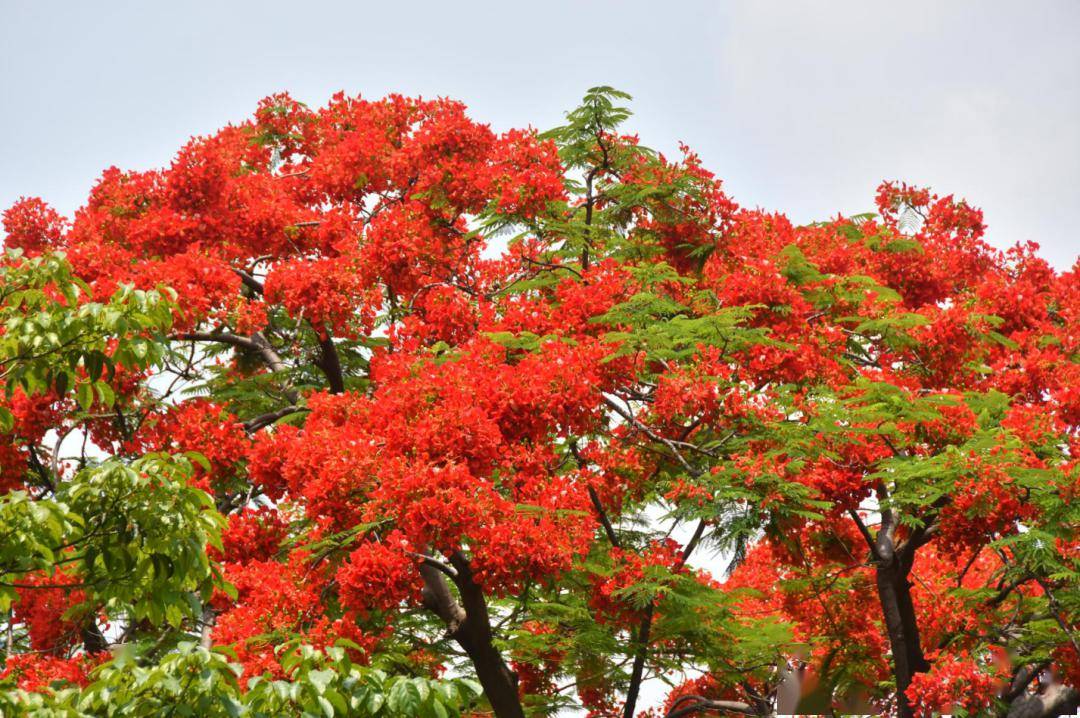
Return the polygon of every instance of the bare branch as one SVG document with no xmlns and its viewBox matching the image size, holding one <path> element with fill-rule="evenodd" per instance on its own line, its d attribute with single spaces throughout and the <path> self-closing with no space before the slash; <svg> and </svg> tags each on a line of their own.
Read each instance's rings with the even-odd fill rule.
<svg viewBox="0 0 1080 718">
<path fill-rule="evenodd" d="M 753 715 L 757 712 L 748 704 L 736 701 L 716 700 L 711 700 L 699 695 L 690 695 L 682 697 L 674 703 L 666 714 L 664 718 L 679 718 L 695 713 L 708 711 L 733 713 L 747 715 Z"/>
<path fill-rule="evenodd" d="M 876 543 L 868 528 L 859 515 L 857 511 L 849 508 L 848 512 L 867 544 L 870 551 L 874 558 L 880 560 L 879 556 L 876 549 Z"/>
<path fill-rule="evenodd" d="M 254 433 L 284 417 L 296 413 L 311 411 L 309 408 L 295 405 L 291 405 L 281 409 L 258 416 L 251 419 L 244 423 L 245 430 L 249 433 Z"/>
<path fill-rule="evenodd" d="M 243 284 L 249 288 L 257 294 L 262 295 L 264 292 L 264 287 L 262 283 L 257 280 L 254 276 L 243 270 L 234 267 L 233 270 L 241 279 Z"/>
<path fill-rule="evenodd" d="M 456 579 L 458 575 L 457 571 L 452 567 L 435 557 L 427 554 L 411 551 L 407 551 L 407 553 L 421 560 L 423 564 L 436 569 L 452 579 Z"/>
<path fill-rule="evenodd" d="M 695 476 L 699 473 L 691 466 L 683 456 L 676 444 L 685 443 L 672 440 L 657 433 L 641 422 L 630 412 L 622 407 L 615 401 L 606 396 L 602 398 L 606 405 L 613 410 L 636 429 L 650 438 L 663 444 L 668 448 L 677 460 L 690 474 Z"/>
</svg>

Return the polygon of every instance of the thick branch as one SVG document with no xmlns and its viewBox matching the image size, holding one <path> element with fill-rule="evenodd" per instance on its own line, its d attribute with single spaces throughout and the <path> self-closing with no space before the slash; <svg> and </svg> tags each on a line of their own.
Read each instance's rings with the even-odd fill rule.
<svg viewBox="0 0 1080 718">
<path fill-rule="evenodd" d="M 458 575 L 455 569 L 433 556 L 417 552 L 409 551 L 408 553 L 421 561 L 424 565 L 435 569 L 452 579 L 456 579 Z"/>
<path fill-rule="evenodd" d="M 691 695 L 682 697 L 674 703 L 666 714 L 664 718 L 678 718 L 700 712 L 725 712 L 749 715 L 753 715 L 757 712 L 748 704 L 736 701 L 710 700 L 698 695 Z"/>
<path fill-rule="evenodd" d="M 1051 684 L 1039 693 L 1023 695 L 1012 702 L 1007 713 L 1007 718 L 1051 718 L 1057 716 L 1072 715 L 1080 705 L 1080 693 L 1073 688 L 1057 684 Z"/>
<path fill-rule="evenodd" d="M 897 520 L 894 512 L 890 509 L 882 508 L 881 513 L 881 522 L 873 548 L 875 557 L 882 563 L 890 563 L 894 559 L 895 551 L 895 532 Z"/>
<path fill-rule="evenodd" d="M 636 640 L 638 647 L 632 667 L 629 686 L 627 692 L 623 714 L 624 718 L 633 718 L 644 672 L 645 664 L 647 657 L 655 606 L 654 602 L 650 602 L 640 625 Z"/>
<path fill-rule="evenodd" d="M 211 606 L 207 605 L 203 607 L 202 616 L 202 623 L 200 641 L 200 645 L 209 651 L 213 644 L 212 634 L 216 621 L 216 612 Z"/>
<path fill-rule="evenodd" d="M 247 349 L 251 351 L 259 351 L 258 345 L 250 338 L 226 332 L 188 332 L 172 336 L 174 339 L 192 341 L 216 342 Z"/>
<path fill-rule="evenodd" d="M 1039 673 L 1046 668 L 1047 663 L 1040 663 L 1021 667 L 1017 669 L 1010 684 L 1009 690 L 1005 692 L 1002 698 L 1006 703 L 1010 703 L 1025 693 L 1028 687 L 1035 678 L 1038 677 Z"/>
<path fill-rule="evenodd" d="M 273 348 L 262 332 L 256 332 L 249 337 L 245 337 L 227 332 L 189 332 L 172 336 L 174 339 L 192 341 L 218 342 L 257 353 L 269 369 L 274 372 L 286 372 L 289 368 Z M 286 396 L 294 403 L 298 400 L 299 394 L 290 386 L 286 386 Z"/>
<path fill-rule="evenodd" d="M 605 511 L 598 495 L 593 487 L 589 485 L 588 490 L 591 501 L 611 545 L 616 548 L 620 547 L 619 540 L 609 519 Z"/>
<path fill-rule="evenodd" d="M 85 625 L 81 630 L 81 636 L 83 643 L 84 650 L 89 653 L 98 653 L 104 651 L 108 648 L 108 642 L 105 638 L 93 617 L 89 617 Z"/>
<path fill-rule="evenodd" d="M 453 633 L 454 638 L 470 657 L 478 678 L 497 718 L 524 718 L 524 713 L 518 693 L 517 676 L 508 667 L 499 651 L 494 647 L 490 618 L 482 588 L 474 581 L 471 567 L 466 557 L 459 550 L 449 558 L 458 575 L 456 580 L 465 614 L 465 618 Z M 425 567 L 432 572 L 435 568 Z"/>
<path fill-rule="evenodd" d="M 704 534 L 707 523 L 705 519 L 701 519 L 698 524 L 690 540 L 685 546 L 680 558 L 680 566 L 685 565 L 696 548 L 699 544 Z"/>
<path fill-rule="evenodd" d="M 323 372 L 328 381 L 330 392 L 334 394 L 342 394 L 345 390 L 344 379 L 340 359 L 335 346 L 331 337 L 327 336 L 319 340 L 320 356 L 317 365 Z"/>
<path fill-rule="evenodd" d="M 269 368 L 275 372 L 283 372 L 288 370 L 288 368 L 280 357 L 272 347 L 268 340 L 262 332 L 255 332 L 251 337 L 257 348 L 257 350 Z"/>
<path fill-rule="evenodd" d="M 423 597 L 424 605 L 440 617 L 447 628 L 448 633 L 469 656 L 480 682 L 497 718 L 525 718 L 518 695 L 516 677 L 493 644 L 490 620 L 482 590 L 474 581 L 471 568 L 463 554 L 457 552 L 451 558 L 451 568 L 424 554 L 418 569 L 424 582 Z M 454 595 L 447 580 L 448 575 L 455 581 L 461 596 L 461 603 Z"/>
<path fill-rule="evenodd" d="M 446 625 L 449 633 L 452 637 L 466 618 L 465 610 L 458 602 L 454 596 L 442 572 L 424 561 L 419 567 L 419 571 L 424 582 L 422 597 L 425 606 L 441 618 Z"/>
<path fill-rule="evenodd" d="M 874 558 L 880 560 L 880 556 L 878 556 L 876 548 L 876 542 L 865 523 L 859 515 L 857 511 L 849 508 L 848 512 L 866 543 L 870 551 Z"/>
<path fill-rule="evenodd" d="M 42 486 L 51 492 L 55 492 L 55 485 L 47 470 L 41 461 L 37 454 L 37 447 L 30 443 L 27 447 L 29 465 L 35 472 L 39 476 Z M 57 445 L 59 445 L 63 438 L 57 440 Z"/>
<path fill-rule="evenodd" d="M 247 272 L 239 269 L 234 268 L 233 271 L 240 277 L 243 284 L 257 294 L 262 295 L 264 292 L 264 285 L 253 276 Z"/>
<path fill-rule="evenodd" d="M 594 168 L 587 174 L 586 181 L 586 200 L 585 207 L 586 213 L 584 225 L 583 237 L 584 241 L 581 256 L 581 260 L 582 270 L 587 271 L 590 267 L 591 229 L 593 218 L 593 211 L 595 199 L 593 195 L 593 181 L 598 168 Z"/>
<path fill-rule="evenodd" d="M 927 671 L 930 667 L 921 648 L 920 635 L 911 594 L 911 584 L 907 578 L 911 564 L 903 565 L 894 557 L 887 562 L 879 562 L 876 568 L 876 579 L 877 591 L 890 643 L 894 675 L 897 692 L 897 707 L 899 718 L 911 718 L 913 714 L 905 693 L 915 673 Z M 886 547 L 891 557 L 893 548 L 890 541 Z"/>
<path fill-rule="evenodd" d="M 309 411 L 307 407 L 292 405 L 255 417 L 245 422 L 244 427 L 248 433 L 254 433 L 284 417 L 292 414 Z"/>
<path fill-rule="evenodd" d="M 899 520 L 895 510 L 887 507 L 889 494 L 884 484 L 878 484 L 877 493 L 882 518 L 873 549 L 876 561 L 875 577 L 878 596 L 890 643 L 897 694 L 897 710 L 900 718 L 911 718 L 913 714 L 905 693 L 915 673 L 929 670 L 929 665 L 921 648 L 920 635 L 908 578 L 914 561 L 915 550 L 929 539 L 928 531 L 923 529 L 919 538 L 913 537 L 898 549 L 896 543 L 895 533 Z"/>
</svg>

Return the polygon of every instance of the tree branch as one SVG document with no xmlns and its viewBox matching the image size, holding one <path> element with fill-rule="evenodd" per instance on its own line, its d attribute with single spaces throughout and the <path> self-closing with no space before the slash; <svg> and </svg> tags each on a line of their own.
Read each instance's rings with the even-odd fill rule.
<svg viewBox="0 0 1080 718">
<path fill-rule="evenodd" d="M 620 547 L 619 540 L 609 519 L 604 509 L 597 493 L 593 487 L 589 485 L 588 491 L 591 501 L 611 545 L 616 548 Z"/>
<path fill-rule="evenodd" d="M 174 335 L 170 337 L 177 340 L 214 342 L 221 343 L 251 351 L 258 354 L 270 370 L 274 372 L 287 372 L 288 367 L 274 349 L 262 332 L 255 332 L 249 337 L 245 337 L 228 332 L 188 332 Z M 295 389 L 286 384 L 285 388 L 286 396 L 294 403 L 298 400 L 299 396 Z"/>
<path fill-rule="evenodd" d="M 457 571 L 451 566 L 449 566 L 433 556 L 413 551 L 408 551 L 407 553 L 421 560 L 422 563 L 436 569 L 452 579 L 456 579 L 458 575 Z"/>
<path fill-rule="evenodd" d="M 1063 618 L 1060 611 L 1060 604 L 1043 578 L 1037 576 L 1035 579 L 1044 592 L 1047 597 L 1050 611 L 1059 626 L 1068 638 L 1077 656 L 1080 656 L 1080 644 L 1077 639 L 1072 630 Z"/>
<path fill-rule="evenodd" d="M 258 295 L 262 295 L 264 292 L 264 285 L 260 282 L 252 275 L 245 271 L 234 267 L 233 270 L 241 279 L 242 283 Z"/>
<path fill-rule="evenodd" d="M 647 657 L 655 606 L 651 600 L 640 625 L 636 641 L 638 645 L 631 671 L 630 683 L 627 692 L 623 714 L 623 718 L 633 718 L 640 689 Z"/>
<path fill-rule="evenodd" d="M 705 519 L 701 519 L 698 524 L 690 540 L 686 545 L 681 555 L 680 566 L 684 566 L 701 540 L 703 536 L 707 523 Z"/>
<path fill-rule="evenodd" d="M 418 568 L 424 583 L 422 597 L 424 605 L 438 615 L 447 627 L 448 633 L 453 636 L 466 618 L 465 610 L 456 599 L 451 591 L 444 575 L 439 569 L 423 561 Z"/>
<path fill-rule="evenodd" d="M 757 712 L 748 704 L 736 701 L 716 700 L 710 700 L 698 695 L 690 695 L 682 697 L 675 702 L 663 718 L 679 718 L 699 712 L 710 711 L 726 712 L 747 715 L 753 715 Z"/>
<path fill-rule="evenodd" d="M 875 540 L 871 534 L 868 528 L 859 515 L 857 511 L 849 508 L 848 513 L 856 525 L 860 533 L 863 537 L 873 557 L 879 561 L 881 557 L 878 554 Z"/>
<path fill-rule="evenodd" d="M 323 372 L 329 383 L 330 394 L 340 394 L 345 391 L 344 378 L 338 353 L 331 337 L 328 334 L 325 338 L 319 337 L 320 356 L 317 365 Z"/>
<path fill-rule="evenodd" d="M 677 460 L 691 475 L 695 476 L 699 473 L 688 463 L 677 447 L 675 443 L 684 443 L 674 441 L 657 433 L 641 422 L 629 412 L 605 395 L 602 401 L 636 429 L 655 441 L 662 443 L 669 449 Z"/>
<path fill-rule="evenodd" d="M 98 653 L 104 651 L 108 648 L 108 642 L 105 638 L 95 620 L 92 616 L 87 618 L 87 622 L 80 631 L 81 636 L 84 648 L 87 653 Z"/>
<path fill-rule="evenodd" d="M 227 332 L 188 332 L 174 335 L 171 338 L 178 340 L 193 341 L 214 342 L 221 343 L 258 352 L 260 348 L 258 344 L 252 339 Z"/>
<path fill-rule="evenodd" d="M 490 618 L 482 587 L 475 582 L 470 564 L 464 554 L 459 550 L 450 555 L 450 561 L 458 575 L 455 581 L 460 593 L 465 617 L 454 632 L 454 637 L 470 657 L 478 678 L 497 718 L 524 718 L 524 712 L 518 693 L 517 675 L 507 665 L 498 649 L 494 646 Z M 431 571 L 437 570 L 430 567 L 424 567 Z"/>
<path fill-rule="evenodd" d="M 244 423 L 245 430 L 249 433 L 254 433 L 284 417 L 296 413 L 311 411 L 310 409 L 302 406 L 291 405 L 281 409 L 258 416 L 251 419 Z"/>
</svg>

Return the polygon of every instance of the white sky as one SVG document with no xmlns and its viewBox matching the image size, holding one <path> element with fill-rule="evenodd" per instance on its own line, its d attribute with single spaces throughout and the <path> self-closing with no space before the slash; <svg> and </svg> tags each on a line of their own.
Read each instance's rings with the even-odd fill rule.
<svg viewBox="0 0 1080 718">
<path fill-rule="evenodd" d="M 1080 178 L 1080 0 L 879 1 L 875 0 L 658 2 L 368 2 L 190 1 L 173 3 L 0 0 L 0 207 L 23 195 L 40 195 L 67 214 L 77 207 L 103 167 L 143 168 L 164 165 L 187 138 L 249 116 L 260 97 L 285 88 L 308 104 L 321 104 L 337 89 L 374 97 L 390 92 L 452 96 L 468 102 L 474 117 L 499 129 L 528 124 L 548 128 L 593 84 L 611 84 L 635 95 L 633 127 L 649 146 L 672 152 L 680 139 L 697 149 L 741 204 L 786 211 L 798 222 L 872 209 L 874 188 L 882 178 L 902 179 L 965 197 L 986 210 L 990 240 L 999 246 L 1035 239 L 1056 267 L 1069 268 L 1080 246 L 1073 224 Z"/>
</svg>

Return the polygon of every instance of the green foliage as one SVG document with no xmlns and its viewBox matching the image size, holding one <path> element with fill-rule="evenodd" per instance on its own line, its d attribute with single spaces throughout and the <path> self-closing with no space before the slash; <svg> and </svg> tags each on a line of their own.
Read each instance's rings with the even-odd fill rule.
<svg viewBox="0 0 1080 718">
<path fill-rule="evenodd" d="M 80 471 L 69 481 L 59 485 L 54 497 L 31 500 L 25 491 L 16 491 L 0 496 L 0 524 L 4 525 L 5 539 L 0 544 L 0 610 L 6 610 L 17 597 L 15 589 L 22 577 L 39 570 L 51 574 L 60 566 L 70 578 L 58 580 L 60 586 L 74 582 L 87 593 L 87 603 L 100 604 L 112 615 L 127 615 L 135 619 L 180 626 L 184 619 L 197 616 L 213 587 L 215 571 L 206 554 L 207 545 L 220 546 L 220 531 L 224 520 L 216 510 L 210 496 L 190 483 L 192 468 L 191 459 L 153 453 L 127 464 L 114 460 Z"/>
<path fill-rule="evenodd" d="M 207 718 L 269 718 L 279 716 L 309 718 L 456 718 L 478 701 L 482 688 L 471 679 L 434 679 L 388 674 L 380 669 L 353 664 L 344 648 L 334 647 L 323 652 L 305 645 L 286 645 L 280 650 L 287 679 L 254 678 L 241 687 L 239 666 L 230 663 L 225 652 L 208 650 L 190 642 L 183 642 L 158 660 L 130 649 L 94 671 L 92 684 L 82 691 L 61 687 L 50 693 L 30 693 L 16 690 L 0 691 L 0 711 L 6 716 L 33 718 L 90 718 L 180 716 Z"/>
<path fill-rule="evenodd" d="M 553 139 L 559 145 L 561 158 L 567 167 L 576 169 L 600 165 L 607 161 L 604 156 L 605 147 L 597 143 L 632 116 L 632 112 L 619 102 L 632 100 L 631 95 L 606 86 L 598 86 L 588 90 L 579 106 L 566 115 L 567 124 L 553 129 L 543 134 L 544 138 Z"/>
<path fill-rule="evenodd" d="M 8 251 L 6 262 L 0 263 L 0 324 L 5 330 L 0 336 L 0 375 L 8 393 L 21 386 L 29 395 L 53 390 L 61 397 L 73 391 L 80 407 L 86 412 L 96 403 L 111 407 L 115 393 L 109 385 L 117 365 L 142 370 L 160 361 L 165 352 L 162 336 L 171 326 L 172 290 L 141 291 L 122 285 L 107 302 L 84 301 L 89 290 L 84 283 L 72 274 L 71 266 L 62 255 L 55 254 L 27 259 Z M 6 409 L 0 408 L 0 431 L 12 429 L 12 417 Z"/>
<path fill-rule="evenodd" d="M 712 311 L 699 315 L 668 297 L 646 292 L 640 292 L 599 317 L 593 318 L 594 322 L 612 326 L 616 330 L 605 333 L 605 339 L 619 345 L 611 358 L 644 352 L 651 361 L 667 361 L 690 358 L 698 354 L 702 347 L 718 347 L 725 351 L 741 350 L 756 344 L 776 343 L 768 339 L 766 332 L 744 326 L 753 313 L 752 307 L 717 307 Z"/>
</svg>

